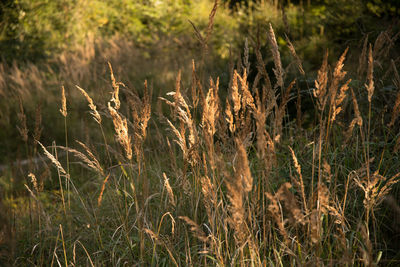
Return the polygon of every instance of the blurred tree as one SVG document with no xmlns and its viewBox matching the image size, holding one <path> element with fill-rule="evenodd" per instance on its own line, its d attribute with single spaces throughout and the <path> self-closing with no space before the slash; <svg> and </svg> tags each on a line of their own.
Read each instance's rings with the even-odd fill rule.
<svg viewBox="0 0 400 267">
<path fill-rule="evenodd" d="M 193 30 L 188 21 L 189 17 L 201 31 L 207 26 L 209 13 L 214 0 L 135 0 L 56 0 L 2 0 L 0 4 L 0 46 L 3 60 L 10 61 L 15 59 L 24 60 L 35 60 L 43 58 L 65 49 L 72 49 L 86 40 L 89 35 L 98 38 L 107 38 L 118 33 L 130 38 L 140 45 L 150 45 L 161 40 L 166 40 L 193 37 Z M 215 49 L 227 58 L 230 44 L 235 45 L 242 42 L 241 38 L 255 32 L 257 27 L 266 27 L 271 21 L 278 32 L 285 27 L 290 26 L 292 41 L 304 40 L 304 48 L 312 46 L 339 44 L 362 37 L 365 33 L 373 31 L 378 32 L 388 24 L 387 22 L 400 16 L 400 0 L 254 0 L 222 0 L 216 19 L 220 24 L 215 23 L 214 34 Z M 287 21 L 283 23 L 282 16 L 283 9 L 287 17 Z M 230 12 L 233 8 L 236 11 L 234 15 Z M 232 9 L 223 9 L 228 6 Z"/>
<path fill-rule="evenodd" d="M 394 18 L 399 16 L 400 14 L 400 1 L 398 0 L 387 0 L 381 1 L 383 0 L 364 0 L 364 1 L 369 12 L 370 12 L 378 17 Z"/>
<path fill-rule="evenodd" d="M 7 59 L 10 54 L 15 54 L 16 47 L 20 44 L 19 43 L 17 38 L 17 34 L 19 23 L 18 24 L 19 11 L 15 2 L 15 0 L 5 0 L 0 3 L 0 50 L 4 52 L 12 52 L 10 53 L 2 53 L 2 58 Z M 13 48 L 12 51 L 10 51 L 10 48 Z"/>
</svg>

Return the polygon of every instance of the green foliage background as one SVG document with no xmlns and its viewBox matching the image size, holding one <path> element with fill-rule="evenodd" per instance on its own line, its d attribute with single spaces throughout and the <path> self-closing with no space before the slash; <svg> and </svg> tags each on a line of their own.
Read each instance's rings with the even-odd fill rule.
<svg viewBox="0 0 400 267">
<path fill-rule="evenodd" d="M 117 33 L 130 38 L 138 45 L 152 45 L 165 39 L 193 39 L 193 30 L 187 19 L 192 21 L 202 30 L 206 25 L 211 0 L 177 0 L 173 1 L 145 0 L 132 1 L 126 0 L 61 0 L 57 1 L 45 0 L 5 0 L 0 5 L 0 48 L 2 52 L 2 58 L 9 62 L 16 59 L 32 61 L 45 58 L 66 49 L 71 49 L 83 43 L 90 36 L 97 38 L 109 38 Z M 284 29 L 281 13 L 284 8 L 292 37 L 296 40 L 313 40 L 325 38 L 324 45 L 330 46 L 357 39 L 364 34 L 381 29 L 399 14 L 399 2 L 394 0 L 387 1 L 375 0 L 327 0 L 305 1 L 235 1 L 223 1 L 218 13 L 214 40 L 217 49 L 223 58 L 227 56 L 226 46 L 230 44 L 234 46 L 244 42 L 238 37 L 244 33 L 255 32 L 270 22 L 274 22 L 274 26 Z M 317 49 L 315 41 L 310 43 L 311 49 Z"/>
</svg>

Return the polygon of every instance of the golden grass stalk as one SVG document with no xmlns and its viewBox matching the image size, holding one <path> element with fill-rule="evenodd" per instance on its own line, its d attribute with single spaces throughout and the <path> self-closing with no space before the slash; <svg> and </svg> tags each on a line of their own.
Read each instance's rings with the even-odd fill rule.
<svg viewBox="0 0 400 267">
<path fill-rule="evenodd" d="M 236 131 L 236 126 L 234 120 L 233 111 L 232 113 L 232 108 L 228 99 L 227 97 L 226 101 L 225 114 L 225 119 L 228 124 L 230 132 L 233 133 Z"/>
<path fill-rule="evenodd" d="M 180 123 L 181 131 L 178 131 L 174 125 L 168 120 L 167 121 L 171 127 L 173 131 L 178 138 L 178 140 L 176 141 L 183 151 L 184 155 L 184 159 L 189 161 L 189 163 L 193 165 L 198 161 L 199 157 L 197 149 L 196 149 L 198 141 L 198 134 L 196 129 L 195 124 L 192 118 L 191 112 L 189 107 L 181 93 L 180 88 L 180 73 L 177 78 L 176 87 L 176 91 L 167 93 L 167 95 L 172 95 L 174 98 L 174 103 L 168 100 L 163 98 L 159 98 L 166 102 L 170 106 L 174 107 L 174 115 L 179 119 Z M 188 140 L 188 144 L 186 143 L 185 128 L 185 124 L 189 131 Z"/>
<path fill-rule="evenodd" d="M 189 22 L 192 26 L 194 30 L 195 35 L 198 40 L 203 48 L 203 51 L 205 51 L 204 46 L 205 48 L 205 40 L 200 32 L 193 22 L 190 20 L 188 20 Z"/>
<path fill-rule="evenodd" d="M 271 50 L 275 67 L 273 70 L 276 78 L 277 82 L 275 87 L 279 87 L 283 88 L 284 83 L 283 78 L 284 72 L 282 66 L 278 45 L 276 40 L 274 31 L 270 22 L 269 26 L 269 30 L 267 35 L 268 37 L 269 42 L 271 46 Z"/>
<path fill-rule="evenodd" d="M 108 108 L 113 120 L 114 127 L 116 134 L 117 139 L 118 141 L 124 149 L 126 154 L 127 159 L 131 160 L 132 158 L 132 150 L 131 137 L 129 136 L 127 122 L 126 118 L 122 119 L 119 113 L 111 106 L 110 101 L 108 104 Z"/>
<path fill-rule="evenodd" d="M 335 211 L 336 211 L 334 208 L 329 206 L 329 200 L 330 202 L 329 194 L 329 190 L 323 182 L 319 181 L 317 188 L 317 197 L 316 208 L 311 211 L 310 216 L 310 231 L 311 241 L 314 245 L 320 242 L 323 233 L 321 213 L 322 215 L 322 213 L 326 214 L 329 208 L 330 208 Z M 337 211 L 335 214 L 339 214 Z"/>
<path fill-rule="evenodd" d="M 225 182 L 227 186 L 228 192 L 228 198 L 230 202 L 229 210 L 230 212 L 230 216 L 227 221 L 234 230 L 235 234 L 235 240 L 240 246 L 244 243 L 247 235 L 247 231 L 245 225 L 245 217 L 246 219 L 245 208 L 243 198 L 243 192 L 244 194 L 243 185 L 239 175 L 239 181 L 236 177 L 234 181 Z"/>
<path fill-rule="evenodd" d="M 342 110 L 341 104 L 346 97 L 347 95 L 346 93 L 349 88 L 349 86 L 348 86 L 351 81 L 351 79 L 350 79 L 343 85 L 342 85 L 339 91 L 339 93 L 336 97 L 333 108 L 333 110 L 331 118 L 330 117 L 331 123 L 334 121 L 335 121 L 336 117 Z"/>
<path fill-rule="evenodd" d="M 208 217 L 210 223 L 212 223 L 213 219 L 213 210 L 217 203 L 217 195 L 214 184 L 213 184 L 208 176 L 205 176 L 201 178 L 201 188 L 204 198 L 204 206 L 205 206 Z"/>
<path fill-rule="evenodd" d="M 175 119 L 177 115 L 177 111 L 179 106 L 180 106 L 180 100 L 181 94 L 180 90 L 181 76 L 181 70 L 179 70 L 178 75 L 176 79 L 175 86 L 174 103 L 174 115 L 173 113 L 174 119 Z"/>
<path fill-rule="evenodd" d="M 391 37 L 392 33 L 392 31 L 389 27 L 389 29 L 381 32 L 376 39 L 373 46 L 373 52 L 372 50 L 373 56 L 374 58 L 378 59 L 377 61 L 381 60 L 383 58 L 387 57 L 388 54 L 390 50 L 393 46 L 395 41 L 398 37 L 397 33 L 393 38 Z"/>
<path fill-rule="evenodd" d="M 143 143 L 146 138 L 147 134 L 147 128 L 151 115 L 151 97 L 148 92 L 147 83 L 147 79 L 144 84 L 144 94 L 142 100 L 135 94 L 127 95 L 127 99 L 130 107 L 133 120 L 132 122 L 135 139 L 134 140 L 134 149 L 136 156 L 138 162 L 140 162 L 143 155 Z"/>
<path fill-rule="evenodd" d="M 368 93 L 368 100 L 371 104 L 371 101 L 374 91 L 373 71 L 374 60 L 373 59 L 372 47 L 370 43 L 369 47 L 368 60 L 368 67 L 367 76 L 368 84 L 365 85 L 366 88 Z"/>
<path fill-rule="evenodd" d="M 215 0 L 214 3 L 213 7 L 209 15 L 209 20 L 207 28 L 207 32 L 205 40 L 206 45 L 207 44 L 211 35 L 213 28 L 214 24 L 214 20 L 218 6 L 219 2 L 218 0 Z"/>
<path fill-rule="evenodd" d="M 377 206 L 383 201 L 385 196 L 389 193 L 395 183 L 399 182 L 400 172 L 396 174 L 390 178 L 385 177 L 381 175 L 377 171 L 369 177 L 367 176 L 362 176 L 360 179 L 357 174 L 353 176 L 356 185 L 361 188 L 364 192 L 364 199 L 363 203 L 366 211 L 366 221 L 368 222 L 370 212 L 373 212 L 373 209 Z"/>
<path fill-rule="evenodd" d="M 257 154 L 260 159 L 264 162 L 265 169 L 267 173 L 269 172 L 276 163 L 275 150 L 275 145 L 270 135 L 265 128 L 265 123 L 268 116 L 271 110 L 265 110 L 265 106 L 261 102 L 259 95 L 256 92 L 255 100 L 257 107 L 253 112 L 256 122 L 257 147 Z"/>
<path fill-rule="evenodd" d="M 238 133 L 241 137 L 245 138 L 251 131 L 251 114 L 246 107 L 251 107 L 253 111 L 256 108 L 254 103 L 254 99 L 248 87 L 247 76 L 245 68 L 241 77 L 235 69 L 233 72 L 233 76 L 231 85 L 230 90 L 230 97 L 232 101 L 231 105 L 228 100 L 226 100 L 225 115 L 226 115 L 225 120 L 228 124 L 229 128 L 231 132 L 235 132 L 237 129 L 240 130 Z M 226 126 L 225 122 L 222 126 Z"/>
<path fill-rule="evenodd" d="M 36 176 L 32 173 L 29 173 L 28 176 L 30 178 L 34 188 L 37 191 L 35 192 L 40 192 L 38 185 Z"/>
<path fill-rule="evenodd" d="M 88 101 L 89 105 L 88 105 L 91 110 L 90 114 L 92 115 L 95 121 L 99 124 L 101 124 L 101 119 L 102 121 L 100 114 L 98 113 L 97 108 L 92 99 L 86 92 L 86 91 L 77 85 L 76 86 L 78 90 L 83 94 L 87 101 Z"/>
<path fill-rule="evenodd" d="M 97 168 L 98 169 L 102 171 L 102 170 L 101 166 L 99 162 L 95 156 L 90 150 L 87 146 L 87 145 L 77 140 L 76 141 L 84 150 L 85 148 L 85 150 L 88 155 L 92 160 L 92 161 Z M 103 175 L 105 174 L 103 173 L 102 173 Z"/>
<path fill-rule="evenodd" d="M 143 231 L 149 235 L 153 240 L 155 240 L 157 244 L 161 244 L 163 243 L 159 240 L 159 236 L 153 231 L 147 228 L 144 228 Z"/>
<path fill-rule="evenodd" d="M 238 80 L 239 75 L 238 74 L 236 70 L 235 69 L 234 73 L 231 90 L 231 96 L 233 104 L 233 109 L 235 116 L 235 118 L 238 118 L 238 114 L 241 107 L 241 94 L 239 93 Z"/>
<path fill-rule="evenodd" d="M 62 88 L 62 109 L 60 109 L 61 114 L 64 116 L 64 123 L 65 141 L 65 146 L 68 147 L 68 138 L 67 121 L 66 116 L 67 118 L 67 106 L 66 102 L 65 89 L 63 85 Z M 67 168 L 67 178 L 69 178 L 70 169 L 69 168 L 69 159 L 68 150 L 66 154 Z M 66 189 L 68 193 L 68 207 L 70 207 L 70 203 L 69 184 L 69 179 L 67 179 L 66 188 Z M 59 176 L 59 181 L 61 181 L 60 177 Z"/>
<path fill-rule="evenodd" d="M 319 215 L 320 215 L 317 209 L 313 209 L 311 212 L 310 217 L 310 241 L 314 244 L 318 243 L 320 239 L 321 235 L 321 229 Z"/>
<path fill-rule="evenodd" d="M 98 207 L 100 207 L 102 202 L 103 195 L 105 188 L 105 186 L 110 176 L 110 174 L 108 174 L 104 180 L 102 184 L 102 185 L 99 196 L 97 201 L 98 205 Z"/>
<path fill-rule="evenodd" d="M 322 166 L 323 176 L 328 183 L 330 183 L 332 178 L 331 167 L 325 159 L 324 160 Z"/>
<path fill-rule="evenodd" d="M 179 72 L 176 82 L 176 91 L 174 92 L 168 92 L 167 95 L 172 95 L 174 99 L 174 103 L 164 98 L 160 97 L 160 99 L 161 99 L 171 106 L 174 107 L 174 116 L 177 115 L 180 120 L 188 125 L 189 130 L 194 130 L 193 126 L 194 126 L 189 106 L 186 101 L 181 92 L 180 88 L 180 84 L 181 78 Z"/>
<path fill-rule="evenodd" d="M 214 20 L 218 6 L 218 0 L 215 0 L 214 3 L 213 7 L 209 15 L 209 19 L 206 32 L 206 37 L 204 38 L 203 36 L 192 21 L 189 20 L 189 22 L 192 26 L 195 32 L 195 34 L 201 45 L 203 50 L 203 58 L 204 60 L 204 55 L 207 53 L 208 49 L 208 42 L 211 36 L 214 24 Z"/>
<path fill-rule="evenodd" d="M 252 90 L 251 90 L 253 94 L 254 94 L 258 93 L 259 87 L 260 82 L 262 78 L 262 74 L 259 72 L 257 72 L 256 77 L 254 79 L 252 87 Z M 265 90 L 265 86 L 261 86 L 264 88 Z"/>
<path fill-rule="evenodd" d="M 350 79 L 343 85 L 342 85 L 339 91 L 339 95 L 337 95 L 335 102 L 335 107 L 339 107 L 340 105 L 346 97 L 346 93 L 349 88 L 349 86 L 348 86 L 351 81 L 351 79 Z"/>
<path fill-rule="evenodd" d="M 62 88 L 62 99 L 61 97 L 62 103 L 62 108 L 60 110 L 61 114 L 65 117 L 67 116 L 67 107 L 66 102 L 65 89 L 63 85 Z"/>
<path fill-rule="evenodd" d="M 50 160 L 56 167 L 59 173 L 58 177 L 59 179 L 60 190 L 61 194 L 61 198 L 63 206 L 64 215 L 66 215 L 66 206 L 64 196 L 64 191 L 62 186 L 61 177 L 61 175 L 64 175 L 64 176 L 68 181 L 69 179 L 69 173 L 66 172 L 59 161 L 50 153 L 47 150 L 37 139 L 36 141 L 42 148 L 46 157 L 50 159 Z"/>
<path fill-rule="evenodd" d="M 350 88 L 350 92 L 351 92 L 354 109 L 355 116 L 349 126 L 345 134 L 345 143 L 347 143 L 351 136 L 354 128 L 356 124 L 360 127 L 362 126 L 363 122 L 363 120 L 360 113 L 356 97 L 354 92 L 352 88 Z"/>
<path fill-rule="evenodd" d="M 167 119 L 167 121 L 171 128 L 177 138 L 177 139 L 174 140 L 178 145 L 180 147 L 184 154 L 184 159 L 186 159 L 187 146 L 186 145 L 186 140 L 185 136 L 182 136 L 180 131 Z"/>
<path fill-rule="evenodd" d="M 84 147 L 87 152 L 91 157 L 94 160 L 90 160 L 86 155 L 79 151 L 78 150 L 66 147 L 60 146 L 60 148 L 64 150 L 72 153 L 85 164 L 86 164 L 86 166 L 100 174 L 104 175 L 104 173 L 103 169 L 98 161 L 94 156 L 82 142 L 77 141 L 80 145 Z"/>
<path fill-rule="evenodd" d="M 60 224 L 60 225 L 61 241 L 63 245 L 64 258 L 65 266 L 68 266 L 68 264 L 67 251 L 65 247 L 64 235 L 62 227 L 62 224 Z"/>
<path fill-rule="evenodd" d="M 217 100 L 218 89 L 219 85 L 219 79 L 218 78 L 216 84 L 215 85 L 211 79 L 210 82 L 210 88 L 206 96 L 205 102 L 204 102 L 203 106 L 202 123 L 205 130 L 208 135 L 212 136 L 215 134 L 216 130 L 216 120 L 219 114 L 219 108 Z"/>
<path fill-rule="evenodd" d="M 307 215 L 309 212 L 309 208 L 308 210 L 307 202 L 305 194 L 305 188 L 304 184 L 301 170 L 301 166 L 298 162 L 297 158 L 292 148 L 289 145 L 289 147 L 292 157 L 296 171 L 299 177 L 299 181 L 298 182 L 300 186 L 299 187 L 301 194 L 303 202 L 304 209 Z"/>
<path fill-rule="evenodd" d="M 24 184 L 25 187 L 33 198 L 36 200 L 38 200 L 34 193 L 29 187 L 27 184 Z M 0 241 L 4 241 L 2 240 L 3 238 L 3 236 L 0 236 Z M 3 234 L 2 232 L 1 234 Z"/>
<path fill-rule="evenodd" d="M 318 198 L 317 208 L 323 212 L 324 213 L 326 213 L 328 209 L 330 200 L 330 197 L 329 190 L 325 184 L 326 183 L 321 182 L 317 189 L 318 190 L 318 194 L 319 200 Z"/>
<path fill-rule="evenodd" d="M 256 109 L 252 111 L 256 120 L 256 125 L 257 145 L 257 149 L 258 157 L 264 160 L 268 145 L 266 136 L 265 123 L 267 115 L 265 111 L 265 107 L 261 103 L 261 101 L 257 90 L 256 93 L 257 91 L 255 98 L 256 105 Z"/>
<path fill-rule="evenodd" d="M 164 184 L 165 188 L 166 188 L 169 199 L 170 204 L 175 207 L 176 206 L 175 197 L 172 189 L 170 185 L 169 180 L 164 172 L 163 171 Z"/>
<path fill-rule="evenodd" d="M 227 179 L 226 184 L 228 192 L 228 198 L 230 202 L 229 210 L 230 212 L 230 216 L 227 221 L 235 231 L 235 239 L 238 245 L 243 245 L 247 238 L 248 234 L 248 230 L 246 224 L 246 209 L 244 204 L 244 198 L 252 189 L 253 183 L 253 179 L 249 167 L 246 151 L 242 142 L 240 139 L 236 138 L 235 140 L 237 148 L 237 158 L 235 162 L 235 170 L 233 179 Z"/>
<path fill-rule="evenodd" d="M 258 73 L 259 73 L 263 76 L 265 81 L 265 85 L 267 92 L 271 92 L 272 91 L 272 87 L 270 79 L 267 71 L 265 67 L 264 61 L 260 50 L 260 45 L 259 43 L 255 44 L 253 43 L 257 61 L 257 67 Z"/>
<path fill-rule="evenodd" d="M 279 189 L 275 195 L 276 199 L 284 203 L 285 208 L 287 212 L 291 215 L 291 223 L 294 225 L 300 224 L 304 224 L 305 222 L 304 217 L 305 217 L 303 213 L 300 209 L 297 202 L 298 202 L 295 196 L 290 190 L 293 186 L 289 183 L 287 182 L 283 184 L 282 184 Z"/>
<path fill-rule="evenodd" d="M 245 69 L 241 78 L 240 75 L 239 76 L 235 70 L 235 73 L 241 84 L 241 88 L 242 106 L 243 110 L 246 106 L 248 106 L 254 110 L 255 109 L 256 109 L 254 102 L 254 99 L 248 87 L 247 76 L 247 70 Z"/>
<path fill-rule="evenodd" d="M 59 161 L 50 153 L 48 151 L 37 139 L 36 141 L 42 148 L 44 152 L 44 153 L 49 160 L 54 164 L 60 173 L 67 176 L 67 172 L 64 169 Z"/>
<path fill-rule="evenodd" d="M 284 224 L 284 220 L 283 218 L 281 205 L 279 203 L 279 198 L 280 194 L 278 192 L 274 195 L 270 194 L 269 192 L 265 192 L 266 197 L 267 197 L 270 202 L 267 208 L 267 209 L 271 215 L 275 222 L 278 227 L 280 234 L 283 236 L 285 244 L 289 246 L 290 242 L 288 234 Z"/>
<path fill-rule="evenodd" d="M 206 98 L 203 104 L 202 125 L 204 133 L 205 142 L 209 157 L 212 170 L 215 170 L 216 166 L 214 158 L 214 135 L 216 131 L 216 122 L 219 115 L 218 91 L 219 83 L 219 78 L 215 85 L 210 77 L 210 88 L 206 96 Z"/>
<path fill-rule="evenodd" d="M 343 71 L 344 63 L 345 58 L 349 48 L 347 47 L 341 56 L 336 64 L 333 74 L 333 77 L 329 88 L 330 104 L 330 110 L 331 108 L 332 110 L 335 105 L 336 100 L 336 96 L 338 91 L 340 81 L 342 80 L 347 73 L 346 71 Z"/>
<path fill-rule="evenodd" d="M 112 67 L 110 62 L 108 62 L 108 64 L 110 71 L 110 77 L 112 84 L 113 89 L 112 96 L 110 102 L 114 102 L 114 109 L 117 110 L 120 108 L 119 91 L 119 87 L 120 85 L 124 86 L 124 84 L 120 82 L 116 82 L 116 80 L 114 76 Z"/>
<path fill-rule="evenodd" d="M 357 99 L 353 90 L 351 89 L 353 88 L 350 88 L 351 90 L 352 97 L 354 108 L 355 115 L 357 119 L 358 122 L 357 122 L 360 127 L 361 127 L 363 122 L 360 111 L 359 112 L 358 102 L 357 104 Z"/>
<path fill-rule="evenodd" d="M 190 226 L 190 230 L 196 238 L 205 243 L 209 242 L 208 241 L 208 237 L 207 236 L 198 224 L 186 216 L 179 216 L 178 218 L 182 220 L 188 225 Z"/>
<path fill-rule="evenodd" d="M 249 193 L 252 189 L 253 183 L 253 179 L 249 166 L 249 162 L 247 156 L 246 150 L 244 146 L 242 141 L 239 140 L 241 139 L 236 139 L 237 149 L 237 160 L 235 164 L 235 174 L 239 177 L 235 178 L 242 181 L 244 192 Z"/>
<path fill-rule="evenodd" d="M 287 45 L 291 54 L 295 60 L 295 62 L 300 73 L 300 74 L 304 76 L 305 74 L 305 72 L 302 65 L 302 61 L 301 60 L 297 54 L 295 49 L 293 45 L 287 35 L 285 33 L 286 42 L 287 40 Z"/>
<path fill-rule="evenodd" d="M 148 234 L 151 238 L 152 239 L 154 240 L 156 244 L 163 245 L 167 251 L 171 259 L 175 266 L 179 266 L 174 257 L 171 250 L 166 242 L 166 241 L 163 240 L 160 235 L 157 234 L 151 230 L 147 228 L 143 228 L 143 231 Z"/>
<path fill-rule="evenodd" d="M 313 92 L 314 97 L 317 98 L 317 104 L 320 111 L 323 111 L 325 107 L 327 100 L 327 96 L 326 98 L 327 93 L 328 73 L 328 51 L 326 51 L 321 68 L 318 71 L 317 79 L 315 81 L 315 85 L 316 89 Z"/>
</svg>

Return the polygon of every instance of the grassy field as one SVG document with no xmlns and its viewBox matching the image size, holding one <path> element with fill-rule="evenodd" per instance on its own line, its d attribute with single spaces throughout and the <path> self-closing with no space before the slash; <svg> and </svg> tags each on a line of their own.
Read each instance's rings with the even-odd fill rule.
<svg viewBox="0 0 400 267">
<path fill-rule="evenodd" d="M 270 23 L 264 31 L 264 39 L 243 39 L 243 49 L 218 62 L 210 44 L 217 9 L 214 5 L 203 33 L 194 26 L 195 35 L 199 41 L 197 52 L 192 54 L 182 48 L 165 51 L 159 47 L 141 49 L 119 35 L 102 43 L 91 39 L 79 50 L 62 54 L 46 64 L 0 65 L 0 83 L 2 140 L 0 175 L 0 266 L 378 266 L 398 266 L 400 262 L 400 198 L 398 182 L 400 178 L 400 78 L 397 68 L 399 61 L 395 50 L 398 34 L 390 29 L 382 32 L 373 40 L 366 35 L 358 47 L 344 48 L 337 56 L 321 49 L 318 71 L 307 73 L 301 57 L 287 36 L 276 34 Z M 290 60 L 282 60 L 281 50 L 287 50 Z M 7 142 L 11 135 L 19 141 Z M 260 49 L 268 46 L 267 54 Z"/>
</svg>

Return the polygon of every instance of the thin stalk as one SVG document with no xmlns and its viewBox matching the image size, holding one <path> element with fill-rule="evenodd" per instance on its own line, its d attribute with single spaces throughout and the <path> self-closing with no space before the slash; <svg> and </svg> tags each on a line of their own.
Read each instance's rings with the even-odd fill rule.
<svg viewBox="0 0 400 267">
<path fill-rule="evenodd" d="M 106 139 L 104 131 L 101 123 L 99 123 L 100 127 L 100 128 L 104 142 L 106 149 L 107 156 L 109 161 L 109 166 L 111 166 L 112 162 L 108 147 L 107 139 Z"/>
<path fill-rule="evenodd" d="M 61 234 L 63 249 L 64 256 L 65 262 L 65 266 L 68 267 L 68 262 L 66 252 L 65 244 L 64 240 L 63 233 L 62 225 L 61 224 L 59 225 Z"/>
<path fill-rule="evenodd" d="M 64 215 L 67 216 L 66 211 L 66 206 L 65 202 L 64 193 L 63 186 L 61 180 L 61 175 L 59 171 L 60 170 L 57 170 L 58 174 L 60 188 L 61 196 L 63 207 Z M 68 177 L 65 178 L 68 179 Z"/>
<path fill-rule="evenodd" d="M 69 154 L 68 150 L 66 150 L 67 172 L 67 178 L 65 182 L 66 183 L 67 197 L 68 209 L 70 209 L 70 173 L 69 158 Z M 65 140 L 65 145 L 68 149 L 68 132 L 66 116 L 64 116 L 64 122 Z"/>
<path fill-rule="evenodd" d="M 372 104 L 373 103 L 369 102 L 368 120 L 368 130 L 366 138 L 367 152 L 366 158 L 367 160 L 367 174 L 369 184 L 370 182 L 370 170 L 369 166 L 370 154 L 369 141 L 370 143 L 370 134 L 371 116 L 371 110 Z"/>
<path fill-rule="evenodd" d="M 52 259 L 51 264 L 50 266 L 52 267 L 54 263 L 54 255 L 55 257 L 58 242 L 60 233 L 60 231 L 58 231 L 57 236 L 55 243 L 54 248 L 52 255 Z"/>
<path fill-rule="evenodd" d="M 142 230 L 143 228 L 142 220 L 140 217 L 140 208 L 137 195 L 138 190 L 136 188 L 133 177 L 133 167 L 132 169 L 133 164 L 133 160 L 131 159 L 130 158 L 129 168 L 130 166 L 130 171 L 131 187 L 134 200 L 135 204 L 136 212 L 137 219 L 136 220 L 138 224 L 139 239 L 140 258 L 141 262 L 143 262 L 144 254 L 144 248 L 145 250 L 144 243 L 144 234 Z M 141 180 L 140 173 L 139 173 L 138 177 L 139 181 Z M 139 169 L 140 171 L 140 166 Z"/>
<path fill-rule="evenodd" d="M 368 153 L 369 147 L 368 143 L 366 140 L 369 137 L 365 137 L 362 127 L 361 126 L 359 127 L 360 131 L 361 139 L 363 150 L 364 158 L 366 162 L 367 168 L 367 172 L 368 184 L 370 184 L 370 174 L 369 165 L 370 167 L 369 161 L 369 157 Z M 369 209 L 367 209 L 366 212 L 366 220 L 368 226 L 369 218 Z M 370 125 L 370 120 L 369 123 Z M 367 144 L 365 143 L 367 142 Z M 370 118 L 370 115 L 369 116 Z M 369 129 L 369 126 L 368 127 Z"/>
</svg>

